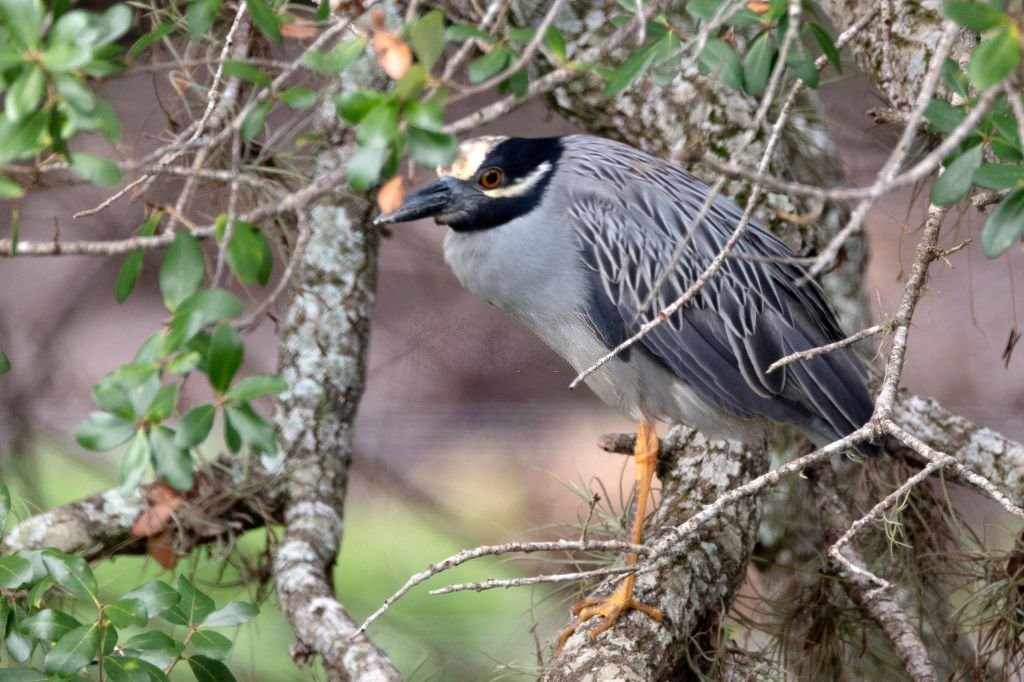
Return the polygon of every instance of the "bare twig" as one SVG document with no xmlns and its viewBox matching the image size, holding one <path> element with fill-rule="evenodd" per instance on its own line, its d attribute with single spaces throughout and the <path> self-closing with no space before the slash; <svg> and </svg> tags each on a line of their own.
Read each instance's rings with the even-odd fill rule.
<svg viewBox="0 0 1024 682">
<path fill-rule="evenodd" d="M 485 556 L 492 556 L 510 553 L 527 553 L 557 551 L 627 551 L 645 555 L 650 551 L 646 546 L 617 541 L 579 541 L 559 540 L 550 542 L 515 542 L 498 545 L 484 546 L 462 551 L 430 566 L 425 570 L 410 577 L 403 586 L 382 603 L 380 607 L 366 618 L 358 630 L 361 634 L 397 601 L 418 585 L 438 574 L 475 559 Z M 600 569 L 602 575 L 626 572 L 633 569 Z M 575 575 L 579 578 L 590 577 L 590 572 Z"/>
<path fill-rule="evenodd" d="M 765 373 L 769 373 L 794 362 L 807 360 L 817 356 L 843 348 L 882 332 L 887 328 L 883 325 L 873 325 L 839 341 L 788 355 L 776 361 L 768 367 Z"/>
</svg>

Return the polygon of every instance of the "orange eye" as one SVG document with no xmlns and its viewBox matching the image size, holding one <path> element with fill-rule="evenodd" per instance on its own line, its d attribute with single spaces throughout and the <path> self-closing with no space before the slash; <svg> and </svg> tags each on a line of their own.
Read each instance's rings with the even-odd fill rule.
<svg viewBox="0 0 1024 682">
<path fill-rule="evenodd" d="M 500 185 L 503 179 L 503 172 L 497 168 L 489 168 L 482 173 L 479 179 L 480 186 L 486 189 L 495 189 Z"/>
</svg>

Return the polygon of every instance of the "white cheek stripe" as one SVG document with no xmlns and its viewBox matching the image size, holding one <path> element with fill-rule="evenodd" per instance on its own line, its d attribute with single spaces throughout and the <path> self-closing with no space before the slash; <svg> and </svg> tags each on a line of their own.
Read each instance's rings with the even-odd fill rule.
<svg viewBox="0 0 1024 682">
<path fill-rule="evenodd" d="M 491 189 L 481 189 L 482 193 L 491 198 L 503 198 L 519 196 L 527 192 L 540 181 L 541 181 L 546 174 L 551 171 L 552 167 L 550 162 L 545 161 L 526 177 L 515 184 L 506 187 Z"/>
</svg>

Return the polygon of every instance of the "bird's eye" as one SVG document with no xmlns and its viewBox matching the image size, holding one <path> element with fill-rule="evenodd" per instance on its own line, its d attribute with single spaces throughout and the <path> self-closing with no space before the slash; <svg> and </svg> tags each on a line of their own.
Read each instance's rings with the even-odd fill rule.
<svg viewBox="0 0 1024 682">
<path fill-rule="evenodd" d="M 479 184 L 485 189 L 495 189 L 500 185 L 503 179 L 503 172 L 497 168 L 489 168 L 482 173 L 479 179 Z"/>
</svg>

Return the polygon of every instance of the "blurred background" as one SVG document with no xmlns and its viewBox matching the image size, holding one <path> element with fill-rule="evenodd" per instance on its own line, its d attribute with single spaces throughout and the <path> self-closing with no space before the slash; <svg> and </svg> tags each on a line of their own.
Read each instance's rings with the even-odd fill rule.
<svg viewBox="0 0 1024 682">
<path fill-rule="evenodd" d="M 377 310 L 373 329 L 367 391 L 358 415 L 357 446 L 338 581 L 341 601 L 361 620 L 412 574 L 462 548 L 521 539 L 578 537 L 594 492 L 602 496 L 591 523 L 612 532 L 633 478 L 627 458 L 601 452 L 594 443 L 604 432 L 628 430 L 633 426 L 584 390 L 568 391 L 572 369 L 516 323 L 461 289 L 442 260 L 443 227 L 417 224 L 396 226 L 382 246 Z M 7 259 L 0 263 L 0 343 L 14 367 L 0 379 L 0 451 L 3 480 L 13 487 L 19 516 L 46 509 L 116 483 L 119 453 L 91 454 L 74 443 L 73 429 L 94 408 L 88 391 L 101 376 L 132 358 L 142 341 L 160 328 L 166 317 L 156 286 L 157 259 L 149 257 L 139 287 L 123 305 L 114 303 L 114 282 L 121 259 L 64 257 Z M 928 290 L 916 317 L 903 385 L 913 391 L 938 398 L 948 409 L 1024 441 L 1024 360 L 1014 355 L 1004 364 L 1003 351 L 1016 322 L 1015 277 L 1024 278 L 1021 248 L 990 262 L 974 244 L 933 267 Z M 565 622 L 571 591 L 519 590 L 430 597 L 426 590 L 452 582 L 532 574 L 558 565 L 510 560 L 478 563 L 434 579 L 392 608 L 371 631 L 409 679 L 534 678 L 539 647 Z M 917 188 L 885 197 L 866 221 L 872 257 L 864 278 L 864 293 L 878 322 L 895 311 L 923 217 L 927 192 Z M 899 131 L 875 124 L 865 111 L 882 103 L 865 79 L 851 74 L 821 86 L 824 115 L 853 186 L 870 184 Z M 71 214 L 99 203 L 109 191 L 91 186 L 54 187 L 32 194 L 21 203 L 22 240 L 111 238 L 129 235 L 142 221 L 141 207 L 123 200 L 95 217 L 73 220 Z M 319 673 L 299 670 L 282 654 L 293 638 L 270 599 L 257 622 L 242 629 L 232 662 L 240 677 L 264 680 L 308 679 Z M 152 147 L 165 122 L 158 99 L 168 76 L 154 73 L 108 82 L 101 93 L 122 113 L 126 157 Z M 215 592 L 219 604 L 238 597 L 229 584 L 260 568 L 267 540 L 263 532 L 251 532 L 237 546 L 203 549 L 225 559 L 225 566 L 196 575 L 201 584 L 228 584 Z M 538 136 L 576 132 L 573 126 L 536 102 L 478 133 Z M 168 573 L 143 558 L 120 558 L 104 565 L 99 574 L 112 592 Z M 243 373 L 275 372 L 275 324 L 269 319 L 248 339 Z M 971 209 L 948 217 L 942 243 L 948 247 L 975 236 L 983 219 Z M 90 150 L 113 157 L 118 154 L 99 139 L 83 141 Z M 8 233 L 9 210 L 0 211 L 0 234 Z M 204 388 L 193 381 L 184 391 L 201 399 Z M 157 188 L 154 196 L 173 197 L 176 187 Z M 186 559 L 175 571 L 190 572 L 196 566 Z M 212 196 L 209 218 L 223 210 Z M 433 175 L 422 171 L 414 181 L 420 185 Z"/>
</svg>

